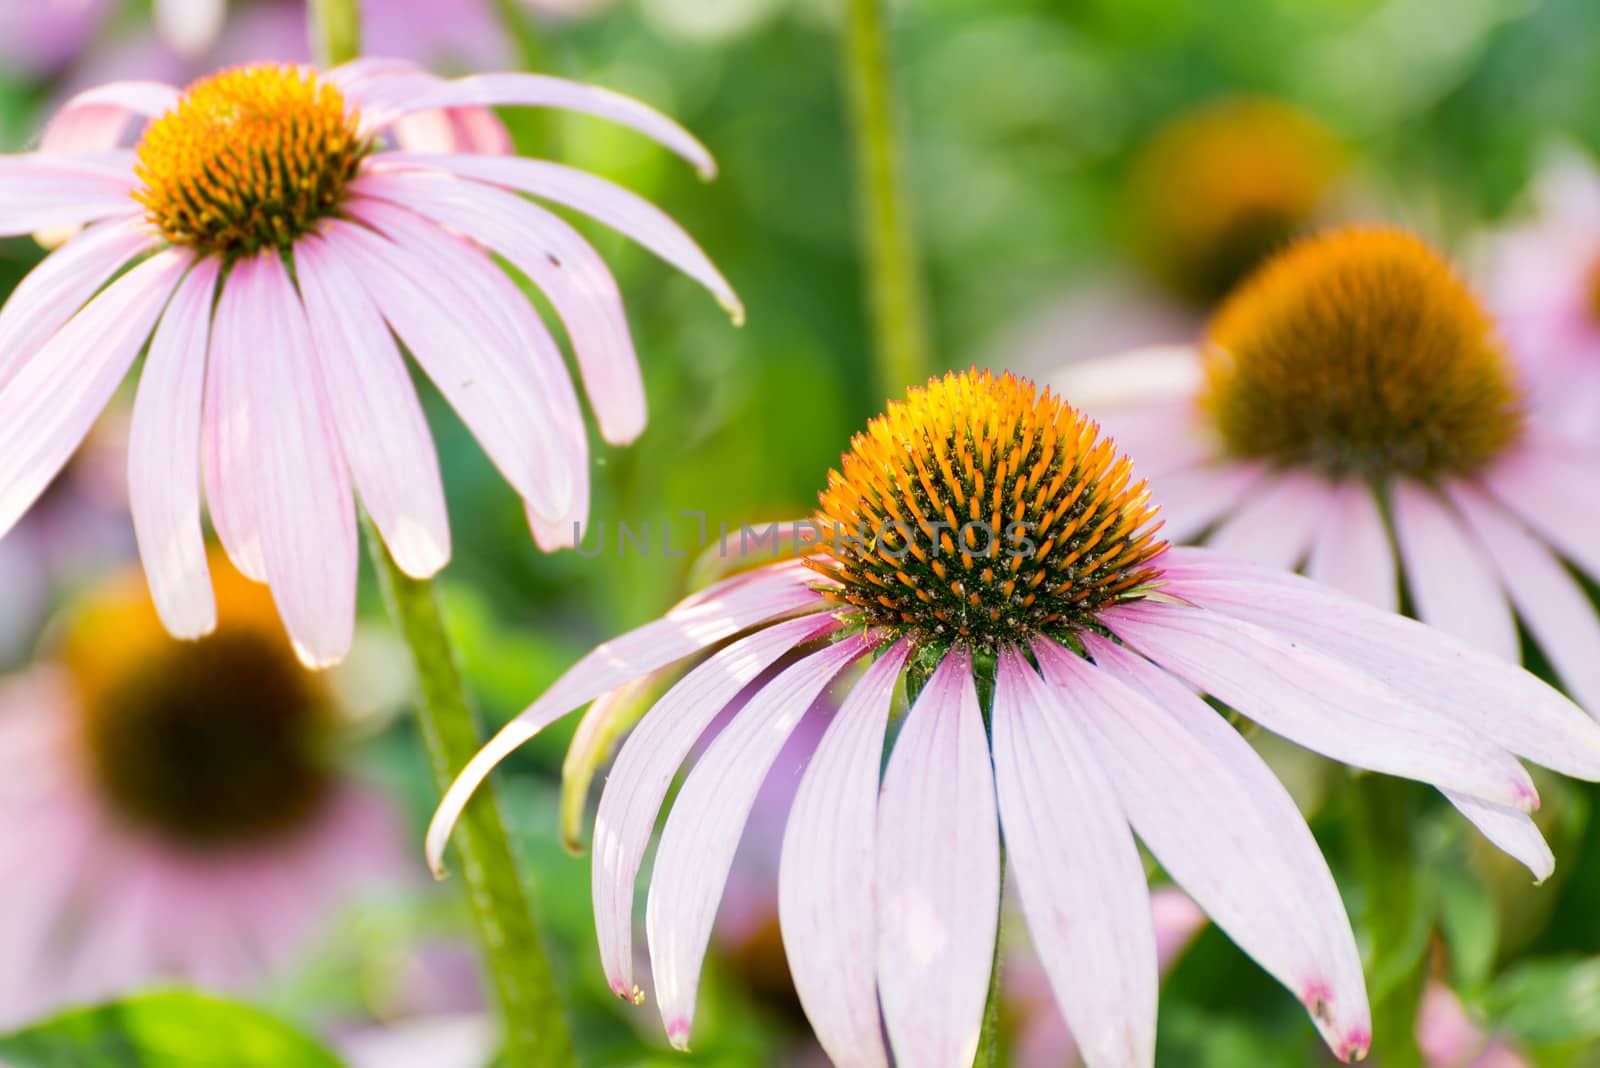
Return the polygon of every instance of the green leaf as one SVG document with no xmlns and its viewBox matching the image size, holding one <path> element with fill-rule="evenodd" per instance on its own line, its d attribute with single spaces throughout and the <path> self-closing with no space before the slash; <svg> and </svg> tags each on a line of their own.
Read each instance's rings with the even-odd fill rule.
<svg viewBox="0 0 1600 1068">
<path fill-rule="evenodd" d="M 1455 985 L 1466 990 L 1476 990 L 1489 980 L 1499 947 L 1500 924 L 1493 897 L 1476 881 L 1453 871 L 1441 879 L 1439 926 L 1449 953 Z"/>
<path fill-rule="evenodd" d="M 190 992 L 174 991 L 142 994 L 97 1007 L 74 1010 L 0 1038 L 0 1062 L 11 1068 L 248 1068 L 340 1068 L 341 1062 L 322 1046 L 273 1017 L 251 1007 Z"/>
<path fill-rule="evenodd" d="M 1499 1025 L 1528 1042 L 1540 1045 L 1559 1045 L 1600 1039 L 1600 958 L 1557 958 L 1532 961 L 1511 970 L 1492 986 L 1484 999 L 1486 1011 Z"/>
</svg>

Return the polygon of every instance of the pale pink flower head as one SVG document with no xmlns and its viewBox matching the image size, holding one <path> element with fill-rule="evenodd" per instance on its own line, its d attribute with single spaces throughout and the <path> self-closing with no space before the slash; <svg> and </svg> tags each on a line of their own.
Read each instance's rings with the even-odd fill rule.
<svg viewBox="0 0 1600 1068">
<path fill-rule="evenodd" d="M 588 241 L 535 198 L 591 215 L 634 238 L 708 287 L 734 312 L 739 304 L 726 283 L 684 231 L 648 202 L 601 179 L 550 161 L 512 157 L 492 105 L 558 106 L 619 121 L 658 139 L 709 174 L 714 166 L 702 145 L 655 110 L 607 91 L 534 74 L 492 74 L 442 81 L 407 63 L 367 58 L 330 71 L 267 64 L 228 70 L 182 90 L 156 83 L 116 83 L 74 97 L 53 120 L 39 152 L 0 158 L 0 235 L 82 224 L 84 228 L 26 277 L 0 312 L 0 534 L 11 528 L 65 463 L 149 341 L 132 419 L 129 459 L 130 504 L 140 549 L 162 619 L 177 637 L 204 635 L 216 621 L 199 519 L 202 483 L 211 520 L 228 555 L 246 576 L 269 584 L 300 657 L 313 666 L 337 661 L 350 646 L 354 615 L 358 497 L 404 572 L 426 578 L 450 558 L 450 535 L 434 445 L 398 343 L 403 343 L 524 500 L 536 540 L 547 550 L 573 544 L 588 514 L 589 460 L 583 415 L 558 343 L 496 254 L 544 291 L 567 333 L 603 438 L 625 444 L 645 426 L 643 387 L 617 283 Z M 150 119 L 135 149 L 116 148 L 132 122 Z"/>
<path fill-rule="evenodd" d="M 406 872 L 402 831 L 387 801 L 340 770 L 335 761 L 340 711 L 325 675 L 308 671 L 296 660 L 266 589 L 237 576 L 219 556 L 216 566 L 219 621 L 211 635 L 191 643 L 167 635 L 137 572 L 98 586 L 65 615 L 59 655 L 0 685 L 0 870 L 4 870 L 0 968 L 0 1018 L 8 1026 L 66 1005 L 100 1001 L 152 983 L 182 983 L 244 993 L 293 967 L 346 904 Z"/>
<path fill-rule="evenodd" d="M 722 708 L 772 665 L 785 663 L 710 742 L 673 801 L 653 866 L 645 921 L 655 994 L 671 1042 L 688 1043 L 703 957 L 736 846 L 767 772 L 817 695 L 836 686 L 839 710 L 806 767 L 787 820 L 777 888 L 782 935 L 797 991 L 822 1045 L 838 1064 L 885 1065 L 879 1006 L 896 1062 L 933 1068 L 965 1068 L 975 1055 L 995 944 L 1002 827 L 1024 914 L 1062 1010 L 1089 1066 L 1150 1065 L 1153 1056 L 1158 956 L 1147 883 L 1133 833 L 1210 918 L 1304 1003 L 1336 1056 L 1356 1059 L 1368 1048 L 1371 1022 L 1354 938 L 1329 868 L 1285 788 L 1200 690 L 1289 739 L 1346 764 L 1435 784 L 1494 829 L 1533 837 L 1534 785 L 1514 754 L 1600 779 L 1600 725 L 1532 674 L 1449 636 L 1290 574 L 1256 568 L 1204 550 L 1167 548 L 1145 486 L 1091 421 L 1027 381 L 972 372 L 933 380 L 868 424 L 830 476 L 805 554 L 728 578 L 587 655 L 472 760 L 437 811 L 427 842 L 436 870 L 452 826 L 475 787 L 507 753 L 570 710 L 661 667 L 708 653 L 653 705 L 622 746 L 603 791 L 593 839 L 593 895 L 603 965 L 614 992 L 638 998 L 632 950 L 633 885 L 663 802 L 678 769 Z M 913 696 L 881 775 L 891 705 L 903 675 Z M 988 732 L 979 683 L 993 688 Z"/>
<path fill-rule="evenodd" d="M 1490 317 L 1444 259 L 1418 238 L 1396 230 L 1354 228 L 1308 238 L 1267 263 L 1222 304 L 1201 346 L 1122 354 L 1063 369 L 1054 380 L 1100 419 L 1150 478 L 1171 541 L 1195 541 L 1258 565 L 1303 571 L 1378 608 L 1398 610 L 1403 586 L 1416 617 L 1509 661 L 1520 662 L 1519 617 L 1569 690 L 1585 708 L 1600 713 L 1600 621 L 1569 566 L 1600 577 L 1600 514 L 1588 503 L 1600 498 L 1600 456 L 1548 431 Z M 1512 850 L 1538 872 L 1548 867 L 1542 845 L 1529 839 Z"/>
</svg>

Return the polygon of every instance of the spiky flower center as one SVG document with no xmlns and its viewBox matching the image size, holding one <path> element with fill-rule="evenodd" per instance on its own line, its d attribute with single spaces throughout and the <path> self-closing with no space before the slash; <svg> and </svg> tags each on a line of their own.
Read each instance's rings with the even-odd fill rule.
<svg viewBox="0 0 1600 1068">
<path fill-rule="evenodd" d="M 856 610 L 864 622 L 911 635 L 922 643 L 966 642 L 985 651 L 1033 633 L 1065 634 L 1094 624 L 1097 612 L 1138 595 L 1160 575 L 1150 562 L 1167 547 L 1153 533 L 1155 514 L 1143 482 L 1133 483 L 1129 463 L 1086 417 L 1025 379 L 971 371 L 946 376 L 914 389 L 855 436 L 838 469 L 830 472 L 816 520 L 831 551 L 811 565 L 840 584 L 828 595 Z"/>
<path fill-rule="evenodd" d="M 1393 230 L 1355 228 L 1304 240 L 1268 262 L 1226 301 L 1208 329 L 1203 403 L 1231 453 L 1287 466 L 1307 466 L 1333 476 L 1360 475 L 1378 479 L 1401 475 L 1427 480 L 1479 470 L 1518 437 L 1523 415 L 1513 371 L 1489 318 L 1447 263 L 1419 238 Z"/>
<path fill-rule="evenodd" d="M 194 642 L 180 642 L 165 635 L 146 594 L 132 583 L 102 596 L 74 621 L 66 657 L 83 697 L 83 739 L 88 772 L 110 808 L 130 823 L 187 848 L 211 848 L 282 836 L 301 828 L 317 809 L 332 781 L 323 750 L 329 734 L 329 703 L 321 682 L 300 666 L 272 613 L 270 596 L 234 576 L 219 583 L 219 625 L 211 635 Z"/>
<path fill-rule="evenodd" d="M 357 117 L 338 88 L 309 71 L 289 65 L 262 64 L 226 70 L 189 87 L 175 108 L 150 124 L 137 148 L 136 172 L 142 183 L 134 196 L 145 206 L 149 220 L 172 242 L 210 253 L 246 254 L 270 247 L 284 247 L 336 211 L 370 144 L 359 132 Z"/>
</svg>

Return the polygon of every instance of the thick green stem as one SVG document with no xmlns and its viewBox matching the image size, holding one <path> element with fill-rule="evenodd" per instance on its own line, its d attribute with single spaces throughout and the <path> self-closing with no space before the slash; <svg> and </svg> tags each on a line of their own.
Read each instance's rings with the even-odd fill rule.
<svg viewBox="0 0 1600 1068">
<path fill-rule="evenodd" d="M 899 136 L 896 92 L 890 65 L 885 0 L 847 0 L 844 63 L 856 165 L 857 207 L 867 259 L 866 264 L 877 386 L 885 396 L 898 396 L 907 386 L 922 383 L 933 370 L 925 296 L 905 178 L 904 150 Z"/>
<path fill-rule="evenodd" d="M 504 1064 L 511 1068 L 556 1068 L 575 1064 L 575 1054 L 549 966 L 517 870 L 492 786 L 485 782 L 468 805 L 452 837 L 504 1027 Z M 431 582 L 413 579 L 399 571 L 370 522 L 366 526 L 368 546 L 388 608 L 410 649 L 419 686 L 417 717 L 429 754 L 434 779 L 441 795 L 480 746 L 480 738 Z"/>
<path fill-rule="evenodd" d="M 323 67 L 333 67 L 357 58 L 361 50 L 361 29 L 360 0 L 308 0 L 308 14 L 312 53 Z"/>
</svg>

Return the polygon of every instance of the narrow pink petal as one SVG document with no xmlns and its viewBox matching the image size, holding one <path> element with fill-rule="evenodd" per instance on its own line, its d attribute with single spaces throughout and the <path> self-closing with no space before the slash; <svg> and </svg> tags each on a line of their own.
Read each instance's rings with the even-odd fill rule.
<svg viewBox="0 0 1600 1068">
<path fill-rule="evenodd" d="M 506 154 L 515 150 L 510 135 L 503 122 L 489 108 L 453 108 L 409 113 L 395 122 L 390 130 L 397 146 L 404 151 L 427 154 Z"/>
<path fill-rule="evenodd" d="M 1527 814 L 1446 790 L 1445 796 L 1490 842 L 1528 868 L 1540 884 L 1553 873 L 1555 865 L 1553 854 L 1539 829 Z"/>
<path fill-rule="evenodd" d="M 329 249 L 366 284 L 367 291 L 413 356 L 459 414 L 505 478 L 524 499 L 539 502 L 541 511 L 559 519 L 572 496 L 572 472 L 553 399 L 539 388 L 541 379 L 532 359 L 500 327 L 500 319 L 486 303 L 483 290 L 471 291 L 466 280 L 486 280 L 485 269 L 510 284 L 499 269 L 437 227 L 425 245 L 412 244 L 404 248 L 360 227 L 337 222 L 327 227 Z"/>
<path fill-rule="evenodd" d="M 566 328 L 603 436 L 613 444 L 627 444 L 644 429 L 646 412 L 644 388 L 619 289 L 611 273 L 594 249 L 567 223 L 525 199 L 482 184 L 421 172 L 399 172 L 362 177 L 351 185 L 354 192 L 405 205 L 494 250 L 525 274 L 548 296 Z"/>
<path fill-rule="evenodd" d="M 219 274 L 219 260 L 209 257 L 198 262 L 178 288 L 154 336 L 141 375 L 129 431 L 129 503 L 140 555 L 157 611 L 167 629 L 177 638 L 194 639 L 212 631 L 216 623 L 216 608 L 201 521 L 200 480 L 200 447 L 207 351 L 213 302 Z"/>
<path fill-rule="evenodd" d="M 1431 489 L 1401 479 L 1393 488 L 1392 506 L 1396 533 L 1405 569 L 1405 579 L 1419 620 L 1514 663 L 1521 663 L 1520 640 L 1507 596 L 1481 546 Z"/>
<path fill-rule="evenodd" d="M 718 652 L 679 681 L 649 710 L 625 742 L 606 781 L 596 818 L 592 851 L 592 899 L 601 958 L 612 991 L 629 999 L 639 997 L 633 974 L 633 911 L 635 881 L 664 799 L 675 775 L 697 740 L 726 705 L 749 683 L 794 647 L 823 636 L 839 626 L 831 615 L 810 615 L 764 628 Z"/>
<path fill-rule="evenodd" d="M 1254 622 L 1361 667 L 1410 700 L 1458 720 L 1508 750 L 1567 775 L 1592 780 L 1600 779 L 1600 725 L 1555 689 L 1524 670 L 1419 622 L 1375 609 L 1322 588 L 1300 576 L 1247 567 L 1196 549 L 1173 549 L 1163 557 L 1167 592 L 1236 618 Z"/>
<path fill-rule="evenodd" d="M 1398 610 L 1399 598 L 1395 553 L 1373 492 L 1365 482 L 1357 479 L 1346 479 L 1337 483 L 1314 540 L 1306 572 L 1312 579 L 1340 590 L 1379 609 L 1392 612 Z"/>
<path fill-rule="evenodd" d="M 880 656 L 844 700 L 808 764 L 792 805 L 783 839 L 779 876 L 779 913 L 787 960 L 797 993 L 822 1047 L 839 1068 L 887 1068 L 876 991 L 875 857 L 878 796 L 886 727 L 899 675 L 912 649 L 901 641 Z"/>
<path fill-rule="evenodd" d="M 1290 470 L 1264 487 L 1256 487 L 1205 541 L 1210 548 L 1256 565 L 1293 570 L 1304 560 L 1329 508 L 1332 488 L 1320 478 Z"/>
<path fill-rule="evenodd" d="M 256 257 L 253 277 L 229 279 L 228 288 L 247 287 L 240 297 L 252 311 L 257 338 L 242 362 L 251 421 L 260 429 L 252 479 L 259 504 L 261 550 L 268 582 L 298 657 L 310 667 L 327 666 L 345 657 L 353 637 L 358 551 L 352 488 L 318 378 L 317 364 L 305 312 L 280 257 L 274 250 Z"/>
<path fill-rule="evenodd" d="M 442 875 L 442 855 L 452 828 L 475 789 L 504 757 L 556 719 L 617 686 L 679 660 L 751 626 L 792 613 L 818 610 L 831 603 L 812 587 L 817 574 L 797 563 L 784 563 L 734 578 L 697 596 L 692 603 L 595 648 L 559 678 L 537 701 L 504 727 L 467 764 L 443 798 L 430 823 L 426 844 L 427 859 L 435 874 Z"/>
<path fill-rule="evenodd" d="M 1357 666 L 1244 620 L 1181 604 L 1147 602 L 1107 610 L 1102 619 L 1114 633 L 1155 661 L 1278 734 L 1306 748 L 1351 765 L 1418 780 L 1524 810 L 1536 807 L 1538 796 L 1526 772 L 1511 755 L 1470 728 L 1409 699 Z"/>
<path fill-rule="evenodd" d="M 247 578 L 265 583 L 267 575 L 260 542 L 260 514 L 254 485 L 258 472 L 255 459 L 265 447 L 260 440 L 262 430 L 252 422 L 249 361 L 252 348 L 259 344 L 256 323 L 251 319 L 252 309 L 236 294 L 228 295 L 239 279 L 253 276 L 253 261 L 246 260 L 235 266 L 224 279 L 214 315 L 208 353 L 202 433 L 202 479 L 208 510 L 216 534 L 233 565 Z"/>
<path fill-rule="evenodd" d="M 1085 644 L 1095 661 L 1093 666 L 1050 642 L 1034 642 L 1041 667 L 1071 711 L 1080 717 L 1135 830 L 1163 867 L 1237 944 L 1305 1004 L 1330 1047 L 1342 1056 L 1365 1050 L 1371 1024 L 1360 959 L 1348 917 L 1326 861 L 1289 794 L 1253 748 L 1214 711 L 1179 681 L 1128 649 L 1091 634 Z"/>
<path fill-rule="evenodd" d="M 1266 467 L 1257 463 L 1225 460 L 1216 465 L 1171 471 L 1151 481 L 1152 500 L 1159 506 L 1163 537 L 1175 543 L 1193 539 L 1225 515 L 1266 476 Z"/>
<path fill-rule="evenodd" d="M 561 164 L 520 157 L 456 156 L 431 156 L 387 151 L 373 156 L 368 171 L 399 169 L 437 170 L 525 192 L 587 214 L 626 235 L 707 288 L 737 322 L 743 319 L 743 307 L 729 285 L 696 244 L 670 217 L 641 197 L 604 180 Z"/>
<path fill-rule="evenodd" d="M 1584 590 L 1558 559 L 1492 500 L 1464 483 L 1446 487 L 1450 497 L 1490 555 L 1518 612 L 1556 670 L 1565 688 L 1593 715 L 1600 715 L 1600 615 Z"/>
<path fill-rule="evenodd" d="M 593 115 L 625 125 L 653 139 L 687 160 L 707 179 L 715 177 L 716 166 L 706 148 L 678 124 L 660 112 L 632 98 L 610 90 L 550 76 L 515 72 L 503 72 L 477 75 L 450 81 L 390 109 L 388 114 L 401 115 L 423 110 L 469 106 L 515 106 L 552 107 Z"/>
<path fill-rule="evenodd" d="M 136 187 L 131 153 L 97 153 L 0 155 L 0 236 L 13 236 L 60 227 L 74 227 L 91 221 L 113 217 L 130 218 L 142 211 L 131 195 Z"/>
<path fill-rule="evenodd" d="M 40 150 L 48 152 L 90 151 L 113 148 L 117 145 L 134 117 L 155 118 L 174 107 L 180 98 L 179 90 L 169 85 L 154 82 L 126 81 L 101 85 L 78 94 L 67 101 L 56 113 L 42 135 Z"/>
<path fill-rule="evenodd" d="M 300 241 L 295 250 L 296 271 L 314 348 L 316 366 L 344 458 L 363 503 L 399 567 L 413 577 L 428 578 L 449 560 L 451 543 L 443 486 L 433 439 L 410 376 L 386 324 L 358 277 L 351 273 L 321 238 Z"/>
<path fill-rule="evenodd" d="M 988 988 L 997 927 L 1000 865 L 996 802 L 990 756 L 967 650 L 951 649 L 927 683 L 900 729 L 884 779 L 878 812 L 877 857 L 878 978 L 884 1016 L 897 1063 L 928 1068 L 967 1068 L 975 1056 Z"/>
<path fill-rule="evenodd" d="M 120 267 L 155 243 L 140 220 L 98 224 L 85 230 L 52 253 L 17 285 L 0 311 L 0 388 L 86 303 Z"/>
<path fill-rule="evenodd" d="M 1153 1064 L 1158 980 L 1155 938 L 1144 868 L 1116 794 L 1095 757 L 1073 697 L 1053 693 L 1016 649 L 1005 649 L 998 664 L 992 716 L 995 781 L 1009 864 L 1014 872 L 1030 934 L 1086 1065 L 1090 1068 L 1131 1068 Z"/>
<path fill-rule="evenodd" d="M 1190 408 L 1205 381 L 1201 353 L 1192 343 L 1150 346 L 1077 361 L 1059 369 L 1050 379 L 1049 386 L 1066 402 L 1093 415 L 1100 409 L 1127 408 L 1136 411 L 1147 407 L 1176 403 Z"/>
<path fill-rule="evenodd" d="M 1534 439 L 1490 470 L 1485 477 L 1489 488 L 1507 505 L 1509 510 L 1590 576 L 1600 579 L 1600 512 L 1591 503 L 1600 499 L 1600 456 L 1567 443 Z"/>
<path fill-rule="evenodd" d="M 40 350 L 0 390 L 0 535 L 9 530 L 56 476 L 110 400 L 152 330 L 191 258 L 187 251 L 169 250 L 146 261 L 113 283 L 48 340 Z"/>
<path fill-rule="evenodd" d="M 669 813 L 655 860 L 647 903 L 647 931 L 653 978 L 668 1039 L 679 1049 L 687 1048 L 703 960 L 718 906 L 740 837 L 757 793 L 772 764 L 803 715 L 841 669 L 871 648 L 871 640 L 858 632 L 796 662 L 760 689 L 724 728 L 690 772 Z"/>
</svg>

